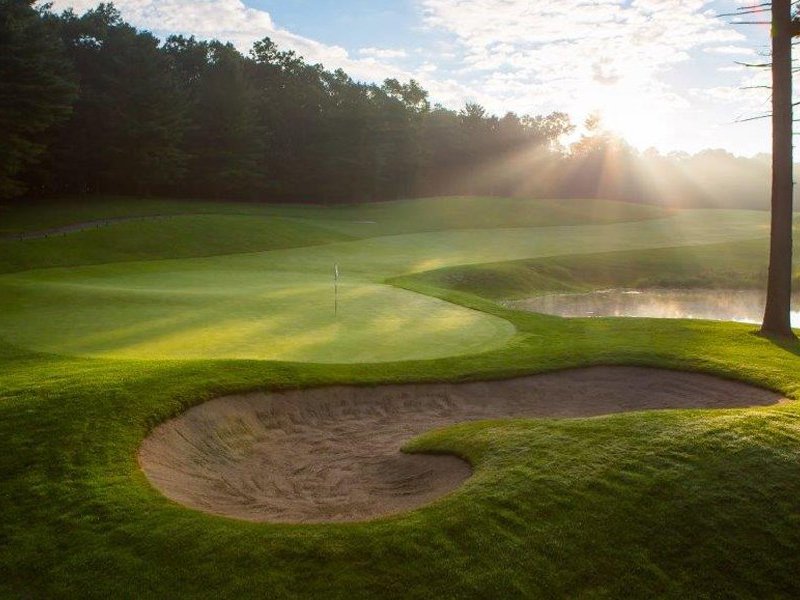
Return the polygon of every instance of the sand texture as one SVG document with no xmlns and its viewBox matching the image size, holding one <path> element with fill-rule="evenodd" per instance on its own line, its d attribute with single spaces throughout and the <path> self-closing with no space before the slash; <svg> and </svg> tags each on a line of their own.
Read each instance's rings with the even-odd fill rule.
<svg viewBox="0 0 800 600">
<path fill-rule="evenodd" d="M 420 384 L 361 387 L 342 386 L 277 393 L 260 393 L 225 397 L 206 402 L 155 428 L 140 447 L 139 461 L 150 482 L 170 499 L 189 507 L 214 514 L 252 521 L 291 522 L 323 522 L 363 520 L 409 510 L 426 504 L 458 487 L 472 473 L 469 465 L 457 457 L 401 454 L 400 447 L 412 437 L 431 429 L 465 421 L 509 417 L 583 417 L 630 411 L 675 408 L 724 408 L 775 404 L 783 399 L 777 394 L 734 382 L 703 375 L 642 368 L 598 367 L 492 382 L 453 384 Z"/>
</svg>

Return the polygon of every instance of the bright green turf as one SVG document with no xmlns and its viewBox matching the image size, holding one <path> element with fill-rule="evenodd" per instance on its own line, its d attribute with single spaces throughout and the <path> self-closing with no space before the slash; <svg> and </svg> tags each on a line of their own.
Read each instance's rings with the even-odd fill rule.
<svg viewBox="0 0 800 600">
<path fill-rule="evenodd" d="M 318 205 L 275 205 L 259 203 L 215 202 L 103 197 L 93 200 L 78 199 L 16 206 L 0 207 L 0 234 L 42 230 L 76 223 L 106 219 L 170 215 L 202 214 L 268 216 L 307 219 L 318 225 L 323 222 L 347 234 L 362 237 L 403 233 L 457 229 L 541 226 L 560 224 L 606 223 L 643 220 L 667 215 L 667 211 L 658 207 L 595 199 L 559 200 L 537 200 L 483 197 L 443 197 L 326 207 Z"/>
<path fill-rule="evenodd" d="M 352 237 L 308 222 L 277 217 L 237 215 L 180 215 L 167 218 L 113 223 L 107 226 L 71 233 L 50 235 L 46 238 L 21 240 L 0 240 L 0 272 L 14 272 L 44 267 L 69 266 L 155 259 L 210 256 L 332 243 L 352 239 Z"/>
<path fill-rule="evenodd" d="M 508 321 L 404 290 L 363 282 L 341 282 L 338 315 L 334 315 L 334 296 L 329 278 L 262 270 L 233 270 L 212 261 L 204 269 L 142 274 L 128 270 L 96 278 L 89 274 L 4 286 L 0 298 L 0 327 L 7 340 L 18 345 L 63 354 L 169 359 L 232 358 L 307 360 L 318 362 L 372 362 L 410 358 L 431 358 L 478 352 L 500 347 L 514 335 L 514 327 Z"/>
<path fill-rule="evenodd" d="M 61 203 L 17 207 L 0 211 L 0 273 L 56 266 L 70 266 L 127 261 L 210 256 L 304 246 L 396 234 L 471 228 L 530 227 L 637 221 L 666 215 L 665 211 L 653 207 L 601 200 L 579 200 L 566 202 L 489 198 L 466 198 L 453 197 L 380 203 L 334 208 L 327 207 L 230 203 L 186 202 L 159 200 L 108 199 L 93 202 L 65 201 Z M 64 226 L 86 227 L 78 230 L 50 232 L 47 237 L 20 240 L 8 237 L 21 232 L 40 232 Z M 127 221 L 102 220 L 102 219 L 132 219 Z"/>
<path fill-rule="evenodd" d="M 283 207 L 279 210 L 288 210 L 293 217 L 313 219 L 314 223 L 324 219 L 328 225 L 344 233 L 369 237 L 420 232 L 466 229 L 487 229 L 609 223 L 637 221 L 667 216 L 669 211 L 653 206 L 594 199 L 559 200 L 535 200 L 489 197 L 442 197 L 353 205 L 335 209 Z"/>
<path fill-rule="evenodd" d="M 768 239 L 759 239 L 708 245 L 588 254 L 581 254 L 441 268 L 418 274 L 403 280 L 472 293 L 498 300 L 518 299 L 553 291 L 573 291 L 577 292 L 614 287 L 647 288 L 693 287 L 698 288 L 763 288 L 766 284 L 768 256 Z M 794 285 L 800 290 L 800 263 L 795 268 Z M 800 256 L 800 238 L 795 246 L 795 253 Z"/>
<path fill-rule="evenodd" d="M 99 357 L 175 359 L 206 358 L 243 358 L 321 362 L 370 362 L 434 358 L 492 350 L 505 344 L 515 332 L 509 321 L 381 284 L 387 277 L 453 265 L 581 252 L 657 247 L 677 243 L 694 244 L 763 236 L 766 214 L 746 211 L 718 211 L 711 220 L 708 211 L 690 211 L 663 219 L 595 225 L 500 229 L 459 230 L 396 235 L 319 245 L 319 228 L 313 228 L 309 246 L 264 252 L 197 259 L 108 264 L 101 266 L 35 271 L 0 277 L 0 332 L 13 344 L 38 351 Z M 332 268 L 338 262 L 342 273 L 339 316 L 333 314 Z M 173 252 L 181 252 L 194 238 L 157 238 Z M 86 236 L 102 232 L 84 232 L 60 238 L 63 245 L 84 248 Z M 145 250 L 152 255 L 159 245 L 150 239 Z M 112 257 L 128 256 L 125 243 Z M 301 236 L 305 225 L 293 236 L 285 236 L 290 243 Z M 221 217 L 222 223 L 247 217 Z M 241 241 L 241 223 L 233 240 Z M 125 223 L 124 227 L 139 228 L 144 224 Z"/>
<path fill-rule="evenodd" d="M 589 364 L 633 364 L 702 371 L 740 379 L 800 397 L 800 344 L 779 345 L 754 335 L 752 326 L 708 322 L 635 319 L 564 319 L 509 311 L 488 300 L 414 276 L 396 282 L 512 325 L 516 331 L 505 345 L 482 354 L 423 361 L 333 365 L 234 360 L 172 361 L 85 359 L 35 353 L 0 341 L 0 597 L 193 598 L 298 597 L 343 598 L 672 597 L 798 597 L 800 586 L 800 405 L 792 402 L 777 407 L 726 411 L 665 411 L 576 420 L 514 420 L 466 424 L 427 434 L 409 444 L 409 449 L 454 452 L 470 459 L 476 473 L 459 491 L 428 507 L 398 517 L 359 524 L 300 526 L 254 524 L 210 516 L 174 505 L 149 486 L 136 462 L 136 449 L 152 425 L 209 397 L 235 391 L 343 383 L 497 378 Z M 688 213 L 670 221 L 608 226 L 488 232 L 447 232 L 438 238 L 414 235 L 246 255 L 35 271 L 2 277 L 0 337 L 34 335 L 25 318 L 52 335 L 52 311 L 74 312 L 94 295 L 141 314 L 172 301 L 211 307 L 214 300 L 191 300 L 195 296 L 248 298 L 262 276 L 294 285 L 297 277 L 328 276 L 332 256 L 344 263 L 345 285 L 374 286 L 379 279 L 423 270 L 427 259 L 442 266 L 628 249 L 640 255 L 643 248 L 764 237 L 763 222 L 744 213 Z M 566 285 L 587 264 L 569 258 Z M 440 338 L 430 335 L 423 344 L 436 346 Z"/>
</svg>

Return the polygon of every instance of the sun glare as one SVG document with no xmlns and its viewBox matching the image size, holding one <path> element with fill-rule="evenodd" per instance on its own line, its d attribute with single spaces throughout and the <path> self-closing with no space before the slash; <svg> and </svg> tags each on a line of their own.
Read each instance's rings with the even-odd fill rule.
<svg viewBox="0 0 800 600">
<path fill-rule="evenodd" d="M 650 98 L 636 90 L 622 89 L 616 86 L 600 94 L 594 89 L 592 94 L 586 95 L 592 99 L 586 103 L 585 114 L 599 114 L 603 127 L 623 139 L 631 145 L 641 150 L 651 147 L 659 147 L 664 145 L 669 129 L 669 118 L 661 113 Z"/>
</svg>

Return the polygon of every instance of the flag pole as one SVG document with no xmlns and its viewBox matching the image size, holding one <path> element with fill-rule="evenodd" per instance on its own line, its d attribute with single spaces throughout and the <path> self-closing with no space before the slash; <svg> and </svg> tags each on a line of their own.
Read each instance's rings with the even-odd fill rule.
<svg viewBox="0 0 800 600">
<path fill-rule="evenodd" d="M 338 265 L 336 262 L 334 265 L 334 314 L 335 318 L 338 314 L 338 286 L 339 272 Z"/>
</svg>

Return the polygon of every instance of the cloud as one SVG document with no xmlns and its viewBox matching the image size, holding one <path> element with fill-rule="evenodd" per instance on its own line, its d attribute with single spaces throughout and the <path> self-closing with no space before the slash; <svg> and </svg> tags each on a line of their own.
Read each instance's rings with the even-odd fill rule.
<svg viewBox="0 0 800 600">
<path fill-rule="evenodd" d="M 592 103 L 611 104 L 622 98 L 628 105 L 645 107 L 654 114 L 685 109 L 688 104 L 685 91 L 668 85 L 665 75 L 682 63 L 690 61 L 693 53 L 708 47 L 710 52 L 747 50 L 733 44 L 746 38 L 707 9 L 706 0 L 536 0 L 417 0 L 428 28 L 448 32 L 460 45 L 461 74 L 474 76 L 473 88 L 481 89 L 486 103 L 517 110 L 526 110 L 549 107 L 580 113 L 592 110 Z"/>
<path fill-rule="evenodd" d="M 595 82 L 605 85 L 609 85 L 617 83 L 620 79 L 621 75 L 614 67 L 611 60 L 607 58 L 599 60 L 592 65 L 593 79 Z"/>
<path fill-rule="evenodd" d="M 430 93 L 433 101 L 452 107 L 463 105 L 465 99 L 477 97 L 475 90 L 454 78 L 433 76 L 438 66 L 427 61 L 415 69 L 402 68 L 386 62 L 409 56 L 404 49 L 362 48 L 354 58 L 344 47 L 321 43 L 279 27 L 268 12 L 247 6 L 240 0 L 115 0 L 114 4 L 121 12 L 125 20 L 139 28 L 151 31 L 161 37 L 174 33 L 193 35 L 201 39 L 217 39 L 234 43 L 242 52 L 248 52 L 254 42 L 268 35 L 280 48 L 293 50 L 311 63 L 320 63 L 330 69 L 341 68 L 356 79 L 380 82 L 389 77 L 402 80 L 417 79 Z M 54 11 L 72 8 L 79 13 L 96 7 L 99 0 L 53 0 Z"/>
<path fill-rule="evenodd" d="M 755 48 L 731 45 L 719 46 L 709 47 L 704 49 L 705 53 L 732 55 L 752 55 L 756 53 Z"/>
<path fill-rule="evenodd" d="M 310 62 L 324 64 L 328 69 L 342 68 L 357 80 L 416 79 L 430 92 L 431 100 L 452 108 L 462 107 L 465 101 L 480 102 L 491 112 L 543 113 L 552 110 L 567 110 L 577 122 L 594 109 L 605 109 L 620 122 L 632 114 L 626 133 L 644 143 L 655 122 L 663 124 L 663 145 L 653 138 L 647 144 L 683 148 L 711 120 L 729 124 L 741 107 L 761 111 L 763 89 L 740 95 L 741 87 L 750 85 L 757 78 L 731 63 L 734 57 L 752 55 L 757 39 L 768 42 L 768 28 L 733 28 L 709 9 L 728 12 L 753 0 L 508 0 L 411 0 L 422 16 L 422 32 L 416 27 L 407 47 L 381 47 L 381 31 L 374 32 L 374 41 L 359 49 L 323 43 L 282 28 L 268 12 L 247 5 L 251 0 L 114 0 L 126 20 L 161 37 L 171 33 L 195 34 L 198 38 L 231 41 L 245 53 L 256 40 L 269 35 L 280 47 L 293 50 Z M 54 0 L 58 10 L 73 6 L 78 13 L 97 5 L 97 0 Z"/>
<path fill-rule="evenodd" d="M 295 34 L 276 25 L 268 12 L 247 6 L 240 0 L 115 0 L 114 4 L 121 12 L 125 20 L 139 28 L 148 30 L 160 36 L 176 33 L 190 34 L 202 39 L 217 39 L 231 42 L 246 53 L 255 41 L 268 36 L 282 48 L 293 50 L 310 62 L 323 64 L 330 68 L 342 68 L 356 78 L 374 80 L 395 76 L 396 69 L 378 60 L 386 57 L 365 54 L 363 58 L 353 58 L 346 49 L 340 46 L 324 44 L 312 39 Z M 56 11 L 73 8 L 78 14 L 97 6 L 97 0 L 54 0 L 53 7 Z"/>
<path fill-rule="evenodd" d="M 404 58 L 408 56 L 408 53 L 402 49 L 393 49 L 369 47 L 367 48 L 362 48 L 358 51 L 359 55 L 372 58 L 381 59 L 389 59 Z"/>
</svg>

